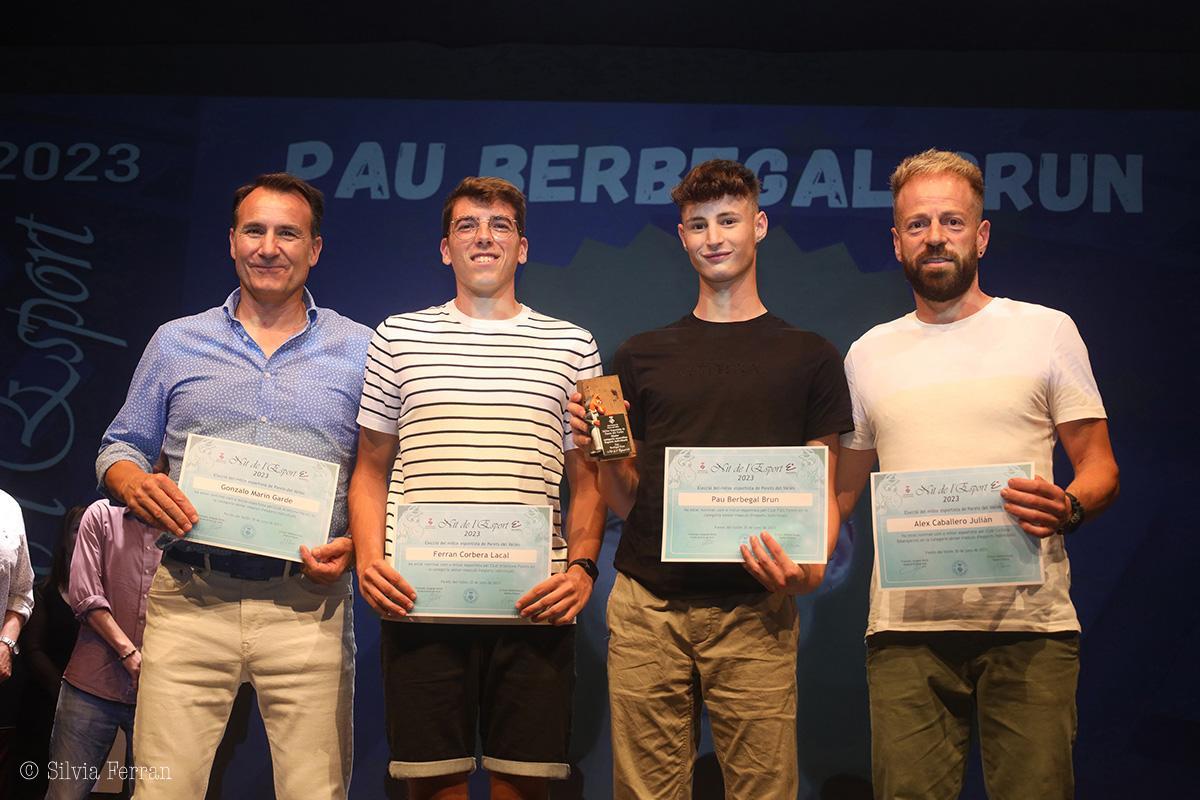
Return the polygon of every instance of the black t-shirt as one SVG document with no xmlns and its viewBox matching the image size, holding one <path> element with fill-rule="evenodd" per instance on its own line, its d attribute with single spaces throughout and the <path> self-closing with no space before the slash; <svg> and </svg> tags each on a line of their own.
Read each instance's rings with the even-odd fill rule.
<svg viewBox="0 0 1200 800">
<path fill-rule="evenodd" d="M 841 357 L 834 346 L 817 334 L 796 328 L 768 313 L 744 322 L 711 323 L 689 315 L 664 328 L 635 335 L 619 347 L 614 362 L 626 399 L 630 402 L 632 434 L 639 443 L 638 461 L 639 483 L 635 503 L 627 519 L 615 559 L 616 568 L 660 596 L 673 597 L 765 592 L 765 588 L 738 564 L 667 564 L 661 563 L 664 448 L 669 447 L 779 446 L 799 445 L 824 436 L 850 431 L 853 427 L 851 405 Z"/>
</svg>

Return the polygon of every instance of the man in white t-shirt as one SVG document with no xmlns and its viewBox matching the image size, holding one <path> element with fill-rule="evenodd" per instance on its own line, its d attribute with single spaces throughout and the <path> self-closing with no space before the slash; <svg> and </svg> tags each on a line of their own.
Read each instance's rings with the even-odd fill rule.
<svg viewBox="0 0 1200 800">
<path fill-rule="evenodd" d="M 985 782 L 991 798 L 1070 798 L 1074 792 L 1071 749 L 1075 737 L 1079 623 L 1069 596 L 1070 572 L 1063 539 L 1107 507 L 1118 494 L 1118 472 L 1109 441 L 1106 415 L 1079 332 L 1067 315 L 1045 307 L 986 295 L 979 287 L 977 266 L 989 243 L 990 223 L 982 219 L 983 181 L 979 168 L 954 153 L 930 150 L 904 160 L 892 175 L 895 255 L 913 289 L 916 311 L 870 330 L 850 347 L 845 363 L 853 403 L 855 432 L 843 436 L 836 488 L 843 520 L 851 513 L 875 460 L 883 472 L 1033 461 L 1034 479 L 1012 479 L 1002 493 L 1006 509 L 1027 533 L 1041 540 L 1045 582 L 1035 585 L 956 589 L 882 590 L 873 576 L 867 634 L 874 788 L 880 798 L 957 798 L 961 789 L 973 720 L 977 720 Z M 1071 481 L 1054 482 L 1052 456 L 1056 440 L 1061 440 L 1074 472 Z"/>
<path fill-rule="evenodd" d="M 359 413 L 360 449 L 350 484 L 349 503 L 361 595 L 382 618 L 381 649 L 391 776 L 406 780 L 409 800 L 465 799 L 478 736 L 493 799 L 547 798 L 549 779 L 565 779 L 571 774 L 567 756 L 574 671 L 574 620 L 590 596 L 596 575 L 605 512 L 595 485 L 595 466 L 573 444 L 565 414 L 577 381 L 601 374 L 598 345 L 587 330 L 527 308 L 515 299 L 515 269 L 526 261 L 525 198 L 511 182 L 490 178 L 465 178 L 448 196 L 443 209 L 441 255 L 454 274 L 457 295 L 444 304 L 387 318 L 377 328 L 369 349 Z M 553 574 L 517 601 L 522 617 L 549 625 L 479 625 L 409 620 L 418 594 L 394 567 L 396 516 L 410 503 L 509 504 L 547 505 L 553 509 Z M 560 526 L 559 486 L 565 471 L 572 494 L 565 523 Z"/>
</svg>

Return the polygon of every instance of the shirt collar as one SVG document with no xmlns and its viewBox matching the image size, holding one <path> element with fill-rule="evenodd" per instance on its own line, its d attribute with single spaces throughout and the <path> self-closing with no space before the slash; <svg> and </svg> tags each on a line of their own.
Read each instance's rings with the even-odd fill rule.
<svg viewBox="0 0 1200 800">
<path fill-rule="evenodd" d="M 222 308 L 231 324 L 235 323 L 241 325 L 240 321 L 236 319 L 235 313 L 240 301 L 241 289 L 239 285 L 227 298 Z M 316 323 L 318 315 L 318 309 L 312 296 L 308 289 L 304 286 L 303 293 L 303 298 L 310 327 Z"/>
</svg>

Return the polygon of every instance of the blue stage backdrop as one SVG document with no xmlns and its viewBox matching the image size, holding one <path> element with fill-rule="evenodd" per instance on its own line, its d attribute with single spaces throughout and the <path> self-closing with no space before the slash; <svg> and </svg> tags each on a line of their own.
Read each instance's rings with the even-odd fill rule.
<svg viewBox="0 0 1200 800">
<path fill-rule="evenodd" d="M 438 254 L 441 201 L 463 175 L 488 174 L 509 178 L 529 195 L 530 262 L 519 277 L 518 294 L 527 305 L 591 329 L 607 360 L 626 336 L 676 319 L 693 306 L 696 280 L 675 235 L 677 216 L 668 192 L 691 165 L 716 156 L 742 160 L 762 176 L 770 231 L 759 252 L 762 293 L 770 310 L 845 347 L 870 326 L 908 311 L 912 299 L 892 254 L 887 174 L 902 157 L 933 145 L 965 152 L 983 167 L 993 236 L 980 276 L 986 292 L 1055 306 L 1073 315 L 1087 343 L 1109 414 L 1124 486 L 1119 504 L 1070 543 L 1075 599 L 1084 628 L 1077 767 L 1080 796 L 1183 796 L 1200 742 L 1200 700 L 1194 684 L 1198 616 L 1192 586 L 1200 549 L 1179 519 L 1192 492 L 1184 451 L 1196 445 L 1193 398 L 1195 257 L 1184 241 L 1194 224 L 1200 115 L 1179 113 L 355 100 L 26 96 L 4 98 L 0 144 L 0 484 L 24 506 L 36 568 L 45 572 L 63 507 L 94 498 L 93 460 L 101 433 L 121 403 L 139 353 L 159 323 L 219 304 L 235 285 L 227 244 L 231 190 L 257 173 L 287 169 L 326 192 L 325 249 L 309 284 L 318 302 L 372 326 L 388 315 L 449 299 L 454 285 Z M 834 789 L 869 777 L 869 736 L 862 642 L 872 553 L 866 515 L 845 524 L 830 577 L 816 595 L 802 599 L 799 730 L 804 797 L 837 796 Z M 619 525 L 610 522 L 596 595 L 581 620 L 573 777 L 563 796 L 610 796 L 603 612 Z M 360 601 L 354 798 L 374 798 L 395 790 L 387 782 L 376 619 Z M 214 783 L 214 797 L 271 797 L 270 762 L 260 724 L 255 718 L 231 731 Z M 719 777 L 708 754 L 700 761 L 698 797 L 719 795 Z M 975 775 L 968 796 L 983 796 Z"/>
</svg>

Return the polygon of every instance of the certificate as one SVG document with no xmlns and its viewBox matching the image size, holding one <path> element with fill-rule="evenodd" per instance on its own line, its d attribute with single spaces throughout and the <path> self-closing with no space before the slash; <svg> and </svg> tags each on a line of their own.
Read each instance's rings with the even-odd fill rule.
<svg viewBox="0 0 1200 800">
<path fill-rule="evenodd" d="M 178 485 L 196 509 L 200 519 L 187 535 L 185 540 L 223 548 L 300 562 L 299 546 L 317 547 L 327 542 L 338 482 L 339 465 L 264 447 L 189 433 Z"/>
<path fill-rule="evenodd" d="M 999 492 L 1012 477 L 1032 478 L 1032 462 L 947 469 L 871 473 L 871 495 L 875 549 L 875 567 L 881 589 L 959 588 L 973 586 L 1031 585 L 1043 583 L 1042 547 L 1039 539 L 1024 532 L 1004 508 Z"/>
<path fill-rule="evenodd" d="M 742 562 L 739 546 L 749 542 L 749 537 L 767 531 L 796 563 L 826 563 L 828 523 L 828 448 L 821 446 L 797 446 L 793 447 L 705 448 L 666 448 L 665 461 L 662 562 Z"/>
<path fill-rule="evenodd" d="M 463 621 L 526 623 L 514 605 L 519 598 L 550 575 L 552 524 L 552 513 L 550 505 L 490 504 L 434 504 L 418 503 L 398 506 L 395 528 L 394 566 L 416 591 L 417 596 L 411 617 Z"/>
</svg>

